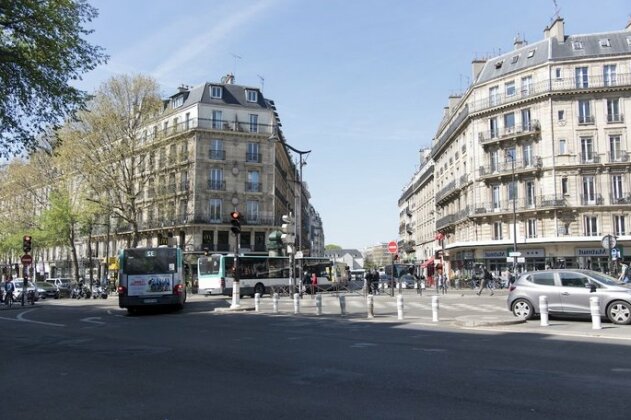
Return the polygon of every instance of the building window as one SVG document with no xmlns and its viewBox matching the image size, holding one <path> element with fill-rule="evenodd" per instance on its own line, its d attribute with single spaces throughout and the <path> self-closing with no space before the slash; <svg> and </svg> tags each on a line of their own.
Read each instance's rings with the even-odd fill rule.
<svg viewBox="0 0 631 420">
<path fill-rule="evenodd" d="M 506 96 L 509 97 L 514 96 L 516 92 L 515 83 L 514 81 L 510 81 L 512 82 L 508 82 L 505 84 L 505 88 Z"/>
<path fill-rule="evenodd" d="M 526 193 L 526 207 L 531 208 L 535 208 L 536 206 L 535 188 L 535 184 L 534 181 L 528 181 L 525 183 Z"/>
<path fill-rule="evenodd" d="M 565 111 L 563 110 L 558 110 L 557 114 L 558 116 L 558 120 L 561 121 L 565 121 Z"/>
<path fill-rule="evenodd" d="M 259 144 L 257 143 L 248 143 L 247 145 L 246 156 L 246 161 L 249 162 L 260 163 L 261 159 L 259 151 Z"/>
<path fill-rule="evenodd" d="M 500 101 L 499 89 L 498 85 L 493 87 L 489 88 L 489 105 L 492 106 L 498 105 Z"/>
<path fill-rule="evenodd" d="M 507 186 L 507 193 L 508 199 L 512 204 L 513 200 L 518 200 L 518 191 L 516 183 L 512 182 L 512 179 L 511 181 Z"/>
<path fill-rule="evenodd" d="M 524 167 L 529 167 L 534 165 L 533 147 L 531 143 L 527 143 L 522 146 L 523 162 Z"/>
<path fill-rule="evenodd" d="M 622 236 L 626 235 L 625 222 L 625 216 L 621 215 L 614 215 L 613 218 L 614 231 L 614 235 L 618 236 Z"/>
<path fill-rule="evenodd" d="M 166 135 L 168 130 L 168 121 L 164 121 L 163 124 L 163 134 Z"/>
<path fill-rule="evenodd" d="M 254 133 L 258 132 L 258 115 L 256 114 L 249 114 L 249 131 Z"/>
<path fill-rule="evenodd" d="M 567 143 L 566 139 L 559 139 L 559 154 L 563 155 L 568 153 L 567 150 Z"/>
<path fill-rule="evenodd" d="M 621 139 L 619 135 L 613 135 L 609 137 L 609 146 L 610 162 L 617 162 L 622 160 Z"/>
<path fill-rule="evenodd" d="M 529 50 L 527 56 L 527 58 L 532 58 L 535 54 L 536 49 L 532 49 L 534 50 Z"/>
<path fill-rule="evenodd" d="M 251 102 L 254 103 L 258 102 L 258 98 L 257 91 L 253 90 L 246 90 L 246 98 L 247 102 Z"/>
<path fill-rule="evenodd" d="M 251 170 L 246 173 L 248 174 L 247 175 L 246 192 L 261 192 L 260 172 L 255 170 Z"/>
<path fill-rule="evenodd" d="M 620 112 L 619 98 L 612 99 L 607 99 L 606 103 L 607 111 L 607 123 L 613 123 L 622 122 L 622 116 Z"/>
<path fill-rule="evenodd" d="M 172 99 L 172 108 L 177 108 L 183 105 L 184 98 L 183 95 L 179 95 Z"/>
<path fill-rule="evenodd" d="M 220 86 L 212 86 L 212 84 L 210 89 L 211 91 L 211 98 L 214 99 L 221 99 L 222 97 L 222 87 Z"/>
<path fill-rule="evenodd" d="M 615 175 L 612 175 L 611 179 L 612 185 L 611 184 L 612 192 L 612 198 L 613 204 L 618 204 L 620 200 L 624 200 L 623 183 L 623 176 L 619 174 Z"/>
<path fill-rule="evenodd" d="M 523 131 L 527 132 L 532 130 L 531 123 L 531 115 L 530 110 L 531 109 L 527 108 L 526 109 L 522 109 L 521 114 L 521 118 Z"/>
<path fill-rule="evenodd" d="M 255 200 L 246 200 L 246 220 L 251 223 L 255 223 L 259 222 L 259 201 Z"/>
<path fill-rule="evenodd" d="M 588 88 L 589 86 L 588 71 L 588 67 L 579 67 L 575 68 L 575 80 L 576 88 Z"/>
<path fill-rule="evenodd" d="M 511 113 L 504 114 L 504 126 L 506 134 L 510 134 L 514 132 L 515 126 L 515 114 L 511 112 Z"/>
<path fill-rule="evenodd" d="M 517 56 L 513 56 L 511 60 L 511 64 L 513 64 L 517 63 L 519 59 L 519 55 L 515 55 Z"/>
<path fill-rule="evenodd" d="M 616 66 L 615 64 L 611 64 L 609 65 L 604 65 L 603 70 L 603 81 L 605 86 L 615 86 L 616 84 Z"/>
<path fill-rule="evenodd" d="M 530 238 L 536 238 L 537 236 L 537 220 L 535 219 L 528 219 L 527 222 L 527 237 Z"/>
<path fill-rule="evenodd" d="M 223 170 L 219 168 L 212 168 L 209 173 L 209 178 L 208 183 L 209 189 L 214 190 L 225 190 L 225 184 L 223 174 Z"/>
<path fill-rule="evenodd" d="M 579 100 L 578 103 L 579 124 L 593 124 L 594 122 L 593 116 L 591 115 L 590 102 L 589 100 Z"/>
<path fill-rule="evenodd" d="M 595 216 L 584 216 L 584 235 L 587 236 L 599 236 L 598 229 L 598 218 Z"/>
<path fill-rule="evenodd" d="M 218 198 L 210 198 L 209 201 L 209 222 L 216 223 L 222 223 L 222 200 Z"/>
<path fill-rule="evenodd" d="M 185 130 L 191 129 L 190 128 L 190 113 L 186 113 L 185 116 L 185 123 L 184 121 Z"/>
<path fill-rule="evenodd" d="M 591 205 L 596 204 L 595 181 L 594 176 L 583 176 L 583 193 L 581 197 L 581 205 Z"/>
<path fill-rule="evenodd" d="M 212 139 L 210 143 L 209 155 L 209 159 L 214 160 L 225 160 L 225 153 L 223 140 L 217 139 Z"/>
<path fill-rule="evenodd" d="M 610 47 L 610 39 L 606 38 L 602 39 L 601 38 L 599 42 L 600 46 L 601 47 Z"/>
<path fill-rule="evenodd" d="M 494 222 L 493 227 L 493 239 L 496 240 L 501 240 L 503 239 L 503 235 L 502 222 Z"/>
<path fill-rule="evenodd" d="M 490 137 L 491 139 L 499 137 L 498 136 L 498 124 L 497 119 L 498 118 L 494 117 L 489 119 L 489 131 Z"/>
<path fill-rule="evenodd" d="M 501 204 L 500 187 L 499 185 L 493 185 L 492 188 L 492 207 L 494 210 L 498 210 L 501 208 Z"/>
<path fill-rule="evenodd" d="M 561 190 L 563 195 L 568 195 L 569 193 L 569 188 L 568 179 L 567 177 L 563 177 L 562 179 L 561 177 Z"/>
<path fill-rule="evenodd" d="M 490 168 L 492 173 L 493 172 L 497 172 L 499 169 L 499 152 L 496 150 L 489 152 Z"/>
<path fill-rule="evenodd" d="M 579 50 L 583 49 L 583 45 L 582 41 L 574 41 L 572 44 L 574 50 Z"/>
<path fill-rule="evenodd" d="M 593 139 L 590 137 L 584 137 L 580 139 L 581 145 L 581 163 L 590 163 L 595 161 L 595 156 L 593 148 Z"/>
<path fill-rule="evenodd" d="M 555 78 L 558 80 L 562 80 L 562 69 L 559 67 L 558 66 L 555 70 Z"/>
<path fill-rule="evenodd" d="M 214 110 L 212 112 L 212 128 L 215 129 L 221 129 L 223 120 L 222 119 L 222 111 Z"/>
</svg>

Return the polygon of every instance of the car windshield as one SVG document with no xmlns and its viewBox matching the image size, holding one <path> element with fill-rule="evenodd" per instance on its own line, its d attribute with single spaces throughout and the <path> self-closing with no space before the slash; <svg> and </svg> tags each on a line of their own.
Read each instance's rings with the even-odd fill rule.
<svg viewBox="0 0 631 420">
<path fill-rule="evenodd" d="M 620 282 L 616 279 L 612 277 L 602 273 L 598 272 L 593 272 L 589 274 L 596 279 L 598 281 L 606 285 L 615 286 L 619 286 L 624 284 Z"/>
<path fill-rule="evenodd" d="M 46 289 L 51 289 L 54 287 L 50 284 L 45 282 L 37 282 L 36 285 L 41 288 Z"/>
</svg>

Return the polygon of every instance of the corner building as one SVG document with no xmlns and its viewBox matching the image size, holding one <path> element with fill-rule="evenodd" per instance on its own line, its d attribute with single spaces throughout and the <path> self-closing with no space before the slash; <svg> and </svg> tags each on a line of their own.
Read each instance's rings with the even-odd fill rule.
<svg viewBox="0 0 631 420">
<path fill-rule="evenodd" d="M 473 83 L 462 96 L 452 97 L 432 144 L 436 197 L 436 231 L 445 233 L 445 256 L 452 270 L 469 270 L 479 263 L 498 271 L 513 265 L 506 260 L 515 245 L 520 255 L 518 270 L 542 269 L 546 267 L 578 267 L 608 271 L 609 252 L 601 243 L 603 236 L 610 234 L 618 237 L 614 252 L 627 264 L 631 258 L 631 167 L 628 120 L 631 109 L 631 21 L 623 31 L 581 35 L 565 35 L 563 19 L 558 18 L 545 30 L 543 40 L 528 45 L 517 38 L 512 51 L 491 59 L 473 62 Z"/>
</svg>

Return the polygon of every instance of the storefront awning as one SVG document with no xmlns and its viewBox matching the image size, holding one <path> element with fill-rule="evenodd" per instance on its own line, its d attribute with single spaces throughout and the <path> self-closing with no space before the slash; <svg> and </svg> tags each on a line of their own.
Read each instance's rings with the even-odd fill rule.
<svg viewBox="0 0 631 420">
<path fill-rule="evenodd" d="M 424 268 L 425 268 L 430 265 L 433 264 L 434 260 L 434 258 L 433 256 L 421 264 L 421 267 Z"/>
</svg>

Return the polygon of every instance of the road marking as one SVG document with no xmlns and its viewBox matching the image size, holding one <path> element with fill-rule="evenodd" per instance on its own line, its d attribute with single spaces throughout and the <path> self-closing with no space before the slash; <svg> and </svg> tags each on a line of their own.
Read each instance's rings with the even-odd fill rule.
<svg viewBox="0 0 631 420">
<path fill-rule="evenodd" d="M 100 317 L 89 317 L 85 318 L 79 319 L 81 320 L 79 321 L 91 323 L 97 325 L 106 325 L 106 323 L 101 321 L 97 321 L 102 318 Z"/>
<path fill-rule="evenodd" d="M 355 343 L 349 347 L 354 348 L 362 348 L 373 347 L 377 345 L 375 343 L 361 342 L 357 342 L 359 343 Z"/>
<path fill-rule="evenodd" d="M 35 309 L 31 309 L 20 313 L 16 318 L 12 318 L 0 317 L 0 319 L 3 319 L 12 321 L 25 322 L 38 324 L 52 326 L 61 327 L 65 327 L 66 325 L 65 324 L 61 324 L 45 322 L 26 319 L 22 317 Z"/>
</svg>

